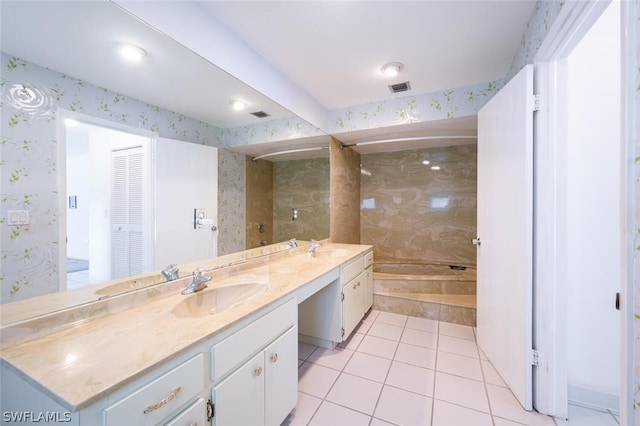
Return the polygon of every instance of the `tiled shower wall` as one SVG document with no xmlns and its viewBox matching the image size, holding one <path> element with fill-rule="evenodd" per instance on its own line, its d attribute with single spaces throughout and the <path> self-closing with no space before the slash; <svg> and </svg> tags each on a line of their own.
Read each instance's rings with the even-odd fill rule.
<svg viewBox="0 0 640 426">
<path fill-rule="evenodd" d="M 274 243 L 273 234 L 273 163 L 265 160 L 253 161 L 251 157 L 245 157 L 246 171 L 246 230 L 245 234 L 246 238 L 246 249 L 260 247 L 263 240 L 267 245 Z"/>
<path fill-rule="evenodd" d="M 470 242 L 476 233 L 477 179 L 477 145 L 464 145 L 385 153 L 362 155 L 361 198 L 361 243 L 374 245 L 375 259 L 386 258 L 431 261 L 440 261 L 464 265 L 476 263 L 476 249 Z M 428 166 L 422 163 L 429 160 Z"/>
<path fill-rule="evenodd" d="M 329 237 L 329 158 L 317 158 L 316 159 L 284 161 L 273 163 L 273 204 L 274 212 L 273 216 L 274 242 L 285 241 L 295 237 L 299 240 L 324 239 Z M 292 212 L 295 208 L 297 212 L 297 218 L 293 221 Z"/>
</svg>

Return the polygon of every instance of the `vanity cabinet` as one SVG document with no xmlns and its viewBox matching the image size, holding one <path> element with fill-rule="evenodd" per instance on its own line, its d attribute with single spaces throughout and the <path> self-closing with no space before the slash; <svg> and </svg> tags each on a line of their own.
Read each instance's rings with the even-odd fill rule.
<svg viewBox="0 0 640 426">
<path fill-rule="evenodd" d="M 365 254 L 364 259 L 365 263 L 364 292 L 364 308 L 365 312 L 372 308 L 373 304 L 373 251 L 370 251 Z"/>
<path fill-rule="evenodd" d="M 2 412 L 16 413 L 48 411 L 58 415 L 73 425 L 95 425 L 112 426 L 135 425 L 206 425 L 227 426 L 231 425 L 272 426 L 280 425 L 295 406 L 297 399 L 298 338 L 297 317 L 297 300 L 293 298 L 278 306 L 261 311 L 226 330 L 220 335 L 199 343 L 175 359 L 169 361 L 78 411 L 71 412 L 2 364 L 1 399 Z"/>
<path fill-rule="evenodd" d="M 343 331 L 343 340 L 348 338 L 367 312 L 371 307 L 373 302 L 373 279 L 372 270 L 373 252 L 369 251 L 363 256 L 355 260 L 343 268 L 342 275 L 342 282 L 346 282 L 342 288 Z"/>
<path fill-rule="evenodd" d="M 342 287 L 342 300 L 343 322 L 342 326 L 344 331 L 343 339 L 346 339 L 353 331 L 365 314 L 365 273 L 363 270 L 361 273 Z"/>
<path fill-rule="evenodd" d="M 204 356 L 199 354 L 132 393 L 104 409 L 104 426 L 118 426 L 126 424 L 157 424 L 182 405 L 198 395 L 204 388 L 205 371 L 204 366 Z M 203 410 L 203 415 L 207 410 Z"/>
<path fill-rule="evenodd" d="M 281 424 L 295 406 L 297 398 L 297 327 L 294 326 L 270 345 L 245 363 L 213 388 L 212 397 L 215 412 L 212 423 L 217 426 L 241 425 L 263 425 L 268 426 Z"/>
<path fill-rule="evenodd" d="M 341 266 L 339 279 L 322 289 L 299 305 L 298 316 L 300 335 L 300 340 L 304 342 L 330 348 L 347 339 L 360 322 L 372 305 L 373 297 L 373 288 L 372 265 L 373 255 L 371 249 L 362 255 Z"/>
<path fill-rule="evenodd" d="M 278 426 L 296 405 L 298 376 L 297 371 L 298 363 L 297 359 L 298 349 L 297 304 L 291 301 L 233 335 L 212 348 L 213 379 L 215 383 L 212 390 L 212 398 L 214 414 L 212 424 L 216 426 L 245 425 Z M 240 362 L 239 366 L 233 365 Z"/>
</svg>

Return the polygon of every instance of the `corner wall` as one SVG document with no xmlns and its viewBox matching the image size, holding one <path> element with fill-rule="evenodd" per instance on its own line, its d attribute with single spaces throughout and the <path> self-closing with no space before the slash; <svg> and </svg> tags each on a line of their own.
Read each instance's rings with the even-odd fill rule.
<svg viewBox="0 0 640 426">
<path fill-rule="evenodd" d="M 361 185 L 360 154 L 348 146 L 341 149 L 341 142 L 332 137 L 330 147 L 330 236 L 331 242 L 338 243 L 360 244 L 360 191 Z"/>
</svg>

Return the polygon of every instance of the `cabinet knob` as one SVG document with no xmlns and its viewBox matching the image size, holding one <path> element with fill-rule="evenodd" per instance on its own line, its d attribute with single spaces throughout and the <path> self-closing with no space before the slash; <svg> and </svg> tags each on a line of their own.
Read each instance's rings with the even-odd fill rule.
<svg viewBox="0 0 640 426">
<path fill-rule="evenodd" d="M 262 372 L 263 372 L 263 368 L 260 366 L 256 368 L 255 373 L 256 376 L 261 376 Z"/>
<path fill-rule="evenodd" d="M 357 285 L 355 283 L 353 286 L 353 289 L 356 289 Z"/>
<path fill-rule="evenodd" d="M 273 353 L 271 356 L 271 360 L 273 363 L 277 362 L 278 358 L 278 354 L 277 353 Z"/>
<path fill-rule="evenodd" d="M 361 284 L 359 281 L 357 284 L 358 288 Z"/>
</svg>

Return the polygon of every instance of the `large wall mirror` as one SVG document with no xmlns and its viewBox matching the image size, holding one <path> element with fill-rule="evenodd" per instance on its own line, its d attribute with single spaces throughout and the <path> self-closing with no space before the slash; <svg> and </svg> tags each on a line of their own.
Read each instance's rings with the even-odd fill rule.
<svg viewBox="0 0 640 426">
<path fill-rule="evenodd" d="M 287 245 L 278 243 L 294 237 L 300 240 L 328 238 L 328 136 L 168 37 L 164 36 L 110 2 L 4 1 L 1 3 L 2 127 L 1 166 L 3 219 L 0 230 L 1 245 L 2 324 L 131 290 L 130 281 L 143 286 L 164 281 L 160 269 L 166 265 L 148 261 L 142 275 L 139 270 L 132 270 L 136 278 L 128 281 L 124 278 L 107 294 L 95 290 L 104 286 L 103 279 L 79 290 L 58 292 L 65 287 L 67 269 L 83 270 L 83 264 L 70 266 L 67 253 L 84 242 L 80 228 L 86 228 L 86 244 L 89 244 L 92 227 L 73 215 L 86 205 L 87 197 L 79 194 L 97 192 L 96 187 L 86 183 L 95 178 L 97 167 L 90 166 L 82 151 L 89 148 L 68 142 L 67 138 L 86 131 L 93 126 L 150 140 L 157 147 L 164 139 L 217 148 L 217 211 L 208 213 L 215 223 L 203 222 L 210 232 L 215 224 L 215 236 L 212 239 L 218 255 L 233 256 L 237 252 L 255 247 L 255 254 L 265 254 L 262 245 L 285 249 Z M 263 191 L 259 202 L 252 202 L 251 166 L 271 166 L 272 188 Z M 268 223 L 272 234 L 266 239 L 258 231 L 259 222 L 249 223 L 260 205 L 264 204 L 264 194 L 271 194 L 272 221 Z M 33 311 L 23 311 L 20 317 L 6 317 L 21 301 L 57 292 L 57 297 L 47 297 L 53 304 Z M 142 48 L 142 60 L 129 64 L 114 55 L 126 43 Z M 169 158 L 169 164 L 190 168 L 194 157 L 179 150 Z M 154 192 L 156 210 L 173 203 L 172 193 Z M 70 190 L 67 177 L 81 175 L 83 188 Z M 239 112 L 230 107 L 234 100 L 243 102 L 248 108 Z M 147 173 L 149 190 L 158 191 L 154 181 L 156 174 Z M 112 216 L 111 208 L 103 207 L 93 214 Z M 285 130 L 295 121 L 297 130 L 295 138 Z M 83 132 L 69 128 L 71 119 L 80 123 Z M 148 229 L 149 239 L 156 236 L 155 222 Z M 73 247 L 68 242 L 68 232 L 74 232 Z M 275 156 L 255 159 L 266 154 L 280 153 Z M 133 145 L 145 147 L 146 141 Z"/>
</svg>

